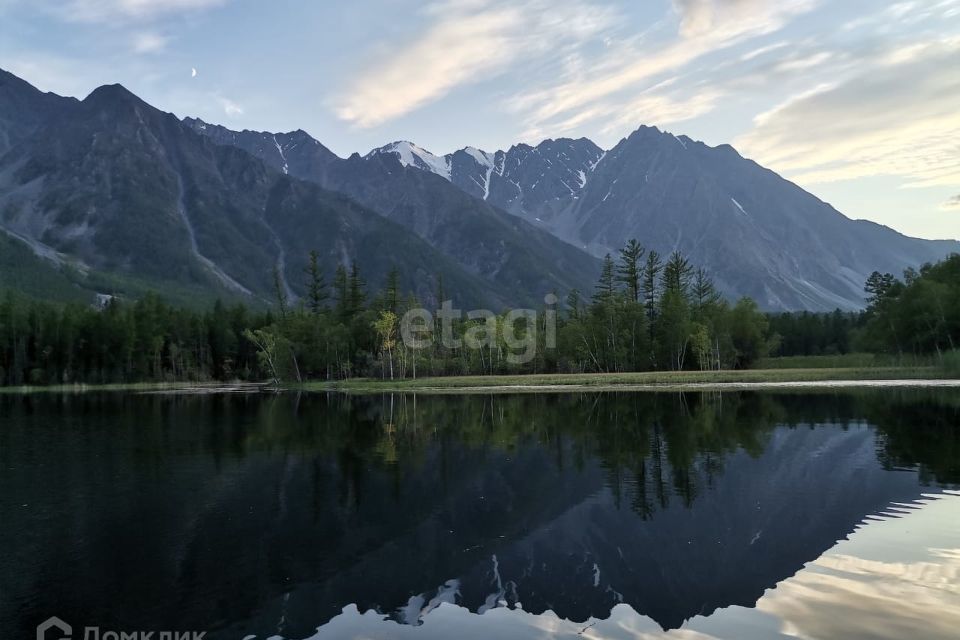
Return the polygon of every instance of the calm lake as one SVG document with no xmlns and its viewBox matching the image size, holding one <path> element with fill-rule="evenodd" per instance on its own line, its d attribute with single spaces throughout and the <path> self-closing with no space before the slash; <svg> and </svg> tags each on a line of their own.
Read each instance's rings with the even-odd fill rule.
<svg viewBox="0 0 960 640">
<path fill-rule="evenodd" d="M 119 632 L 157 630 L 207 631 L 207 638 L 788 638 L 957 638 L 960 620 L 960 391 L 885 389 L 823 393 L 618 393 L 533 395 L 150 395 L 116 394 L 0 396 L 0 639 L 34 638 L 37 624 L 54 615 L 71 624 L 77 640 L 86 625 Z"/>
</svg>

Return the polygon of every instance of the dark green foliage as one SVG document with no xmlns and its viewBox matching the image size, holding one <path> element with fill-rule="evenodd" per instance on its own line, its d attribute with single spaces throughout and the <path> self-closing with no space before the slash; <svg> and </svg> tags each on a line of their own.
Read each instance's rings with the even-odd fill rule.
<svg viewBox="0 0 960 640">
<path fill-rule="evenodd" d="M 884 274 L 874 271 L 868 278 L 865 285 L 864 290 L 868 295 L 867 301 L 870 309 L 874 309 L 889 296 L 894 294 L 899 290 L 901 285 L 896 279 L 894 275 L 888 273 Z"/>
<path fill-rule="evenodd" d="M 641 261 L 645 253 L 644 247 L 635 239 L 631 239 L 620 252 L 620 264 L 617 270 L 617 281 L 624 286 L 629 299 L 636 303 L 640 303 L 641 287 L 641 281 L 643 273 L 643 265 Z"/>
<path fill-rule="evenodd" d="M 647 254 L 647 259 L 643 271 L 642 289 L 643 299 L 649 317 L 651 321 L 655 318 L 656 311 L 659 275 L 663 268 L 661 257 L 656 251 L 650 250 Z"/>
<path fill-rule="evenodd" d="M 770 315 L 769 341 L 774 344 L 773 356 L 839 355 L 857 352 L 884 354 L 900 359 L 934 356 L 946 367 L 954 356 L 949 355 L 960 346 L 960 255 L 954 254 L 940 263 L 923 265 L 920 270 L 906 269 L 902 282 L 891 274 L 871 273 L 865 284 L 868 306 L 865 312 L 841 312 L 818 314 L 805 312 Z"/>
<path fill-rule="evenodd" d="M 837 310 L 832 313 L 815 313 L 807 312 L 770 314 L 769 319 L 769 334 L 775 344 L 771 355 L 784 357 L 799 356 L 843 355 L 853 352 L 854 335 L 865 324 L 865 315 L 861 312 L 845 312 Z"/>
<path fill-rule="evenodd" d="M 960 254 L 955 254 L 940 263 L 924 265 L 919 271 L 907 270 L 903 283 L 888 275 L 872 274 L 865 288 L 870 295 L 870 307 L 867 313 L 868 320 L 861 338 L 862 346 L 870 350 L 894 354 L 934 354 L 941 356 L 960 347 Z"/>
<path fill-rule="evenodd" d="M 612 303 L 617 292 L 616 284 L 615 267 L 612 257 L 608 253 L 604 258 L 600 277 L 593 299 L 595 304 L 604 305 L 608 305 Z"/>
<path fill-rule="evenodd" d="M 102 309 L 78 305 L 61 306 L 24 300 L 7 293 L 0 305 L 0 385 L 57 384 L 258 378 L 260 374 L 257 365 L 255 349 L 240 336 L 245 328 L 266 323 L 265 317 L 251 317 L 243 306 L 228 307 L 218 303 L 207 313 L 172 308 L 153 295 L 129 304 L 111 300 Z"/>
<path fill-rule="evenodd" d="M 656 325 L 652 327 L 644 304 L 635 298 L 641 293 L 639 262 L 643 247 L 628 245 L 618 266 L 608 255 L 593 302 L 585 307 L 577 290 L 569 292 L 566 313 L 558 315 L 553 305 L 514 325 L 520 336 L 537 326 L 537 351 L 532 358 L 521 362 L 512 357 L 522 351 L 505 336 L 511 331 L 506 315 L 455 319 L 451 335 L 461 346 L 443 346 L 439 340 L 419 350 L 391 338 L 390 349 L 383 349 L 384 336 L 393 333 L 383 319 L 402 317 L 407 310 L 421 306 L 414 295 L 403 296 L 400 272 L 391 268 L 381 291 L 370 298 L 358 264 L 336 266 L 332 283 L 333 307 L 326 306 L 327 293 L 317 252 L 308 255 L 304 298 L 291 298 L 280 270 L 274 270 L 274 313 L 252 314 L 241 306 L 230 307 L 218 302 L 207 312 L 175 309 L 151 294 L 134 303 L 113 299 L 102 308 L 30 302 L 8 296 L 0 311 L 0 384 L 34 384 L 247 379 L 293 381 L 384 375 L 391 370 L 396 377 L 482 373 L 545 373 L 563 371 L 621 371 L 748 366 L 763 353 L 764 320 L 753 304 L 742 303 L 732 309 L 714 296 L 704 294 L 695 300 L 685 287 L 664 290 L 665 284 L 648 293 L 657 303 Z M 681 279 L 688 270 L 682 257 L 674 256 L 668 264 Z M 469 336 L 490 336 L 479 348 L 461 342 Z M 445 297 L 442 277 L 436 277 L 437 297 Z M 712 288 L 705 274 L 700 274 L 702 293 Z M 556 332 L 557 348 L 548 348 L 547 335 Z M 436 338 L 442 328 L 439 322 L 431 328 Z"/>
<path fill-rule="evenodd" d="M 136 302 L 110 301 L 101 309 L 78 305 L 59 306 L 7 295 L 0 306 L 0 384 L 35 384 L 239 379 L 295 381 L 391 375 L 400 378 L 417 376 L 749 368 L 771 352 L 782 356 L 844 354 L 867 345 L 879 352 L 942 353 L 945 366 L 954 366 L 960 334 L 960 255 L 910 274 L 905 283 L 892 282 L 867 313 L 853 313 L 764 315 L 753 300 L 744 298 L 732 306 L 718 296 L 706 271 L 693 269 L 683 257 L 675 253 L 661 271 L 652 290 L 640 289 L 644 299 L 653 300 L 654 313 L 634 297 L 636 280 L 617 276 L 633 273 L 635 247 L 627 249 L 617 265 L 608 255 L 591 303 L 585 305 L 576 289 L 568 293 L 564 314 L 549 306 L 516 327 L 523 332 L 536 326 L 538 333 L 536 356 L 521 363 L 511 357 L 518 348 L 503 337 L 509 328 L 506 315 L 455 319 L 451 338 L 491 336 L 483 346 L 443 346 L 439 340 L 417 350 L 397 339 L 396 319 L 420 305 L 415 295 L 403 295 L 399 272 L 392 270 L 377 295 L 369 295 L 358 264 L 335 268 L 332 308 L 321 295 L 289 300 L 278 275 L 276 312 L 254 313 L 218 302 L 206 313 L 171 307 L 152 294 Z M 307 290 L 322 290 L 316 257 L 309 259 Z M 547 328 L 556 319 L 556 348 L 547 348 Z M 437 338 L 441 324 L 426 328 Z M 444 295 L 439 277 L 436 295 Z"/>
<path fill-rule="evenodd" d="M 694 273 L 692 283 L 692 297 L 693 303 L 697 309 L 702 309 L 709 305 L 718 303 L 722 299 L 712 280 L 703 268 L 697 268 Z"/>
<path fill-rule="evenodd" d="M 399 308 L 399 302 L 401 293 L 400 288 L 400 275 L 398 269 L 394 268 L 388 272 L 384 293 L 382 305 L 383 310 L 389 311 L 396 314 Z"/>
<path fill-rule="evenodd" d="M 317 251 L 314 250 L 310 252 L 308 265 L 305 270 L 307 277 L 307 291 L 306 298 L 308 306 L 311 312 L 318 315 L 324 308 L 327 300 L 329 296 L 327 290 L 326 282 L 319 264 L 319 257 Z M 391 274 L 396 273 L 393 270 Z"/>
<path fill-rule="evenodd" d="M 673 292 L 685 297 L 688 295 L 693 269 L 688 260 L 678 251 L 674 251 L 663 268 L 662 283 L 663 292 Z"/>
<path fill-rule="evenodd" d="M 707 273 L 703 269 L 695 271 L 683 255 L 674 252 L 665 266 L 656 251 L 646 252 L 647 262 L 641 267 L 640 260 L 646 251 L 632 240 L 620 253 L 620 262 L 615 265 L 610 255 L 605 258 L 599 281 L 590 306 L 582 309 L 578 292 L 572 292 L 567 302 L 567 315 L 561 319 L 557 354 L 558 370 L 572 372 L 621 372 L 657 369 L 665 370 L 739 368 L 750 366 L 767 353 L 767 320 L 752 301 L 743 300 L 732 309 L 721 299 Z"/>
</svg>

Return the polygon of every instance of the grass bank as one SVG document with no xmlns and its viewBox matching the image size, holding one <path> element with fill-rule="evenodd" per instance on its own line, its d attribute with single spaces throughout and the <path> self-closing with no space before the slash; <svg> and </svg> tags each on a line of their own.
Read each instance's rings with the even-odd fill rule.
<svg viewBox="0 0 960 640">
<path fill-rule="evenodd" d="M 732 389 L 795 384 L 805 386 L 821 383 L 825 386 L 873 386 L 879 381 L 934 381 L 960 378 L 960 368 L 944 366 L 827 366 L 822 360 L 805 367 L 788 367 L 781 361 L 765 368 L 735 371 L 712 371 L 515 375 L 433 377 L 401 380 L 355 379 L 331 382 L 310 382 L 300 385 L 285 385 L 283 390 L 361 393 L 402 392 L 429 392 L 436 393 L 636 390 Z M 169 382 L 89 385 L 83 384 L 65 385 L 0 387 L 0 394 L 63 394 L 105 392 L 196 395 L 214 393 L 252 393 L 277 390 L 264 383 Z"/>
<path fill-rule="evenodd" d="M 761 359 L 757 364 L 757 369 L 812 369 L 835 368 L 921 368 L 938 366 L 941 362 L 935 355 L 923 356 L 910 355 L 896 356 L 883 354 L 861 353 L 849 353 L 847 354 L 804 356 L 770 357 Z"/>
<path fill-rule="evenodd" d="M 25 385 L 0 387 L 0 394 L 67 394 L 105 392 L 114 392 L 156 394 L 170 393 L 185 394 L 230 393 L 246 393 L 257 392 L 267 387 L 261 383 L 239 382 L 228 383 L 212 382 L 164 382 L 162 383 L 121 383 L 99 384 L 74 384 L 39 386 L 33 386 Z"/>
<path fill-rule="evenodd" d="M 946 378 L 945 372 L 935 367 L 847 367 L 841 368 L 757 369 L 740 371 L 615 373 L 609 374 L 561 374 L 482 376 L 458 376 L 399 380 L 357 379 L 327 383 L 309 383 L 302 386 L 303 390 L 331 390 L 355 393 L 377 393 L 387 391 L 426 391 L 437 392 L 501 390 L 533 391 L 540 390 L 586 390 L 645 388 L 662 388 L 667 389 L 716 385 L 742 385 L 833 382 L 841 381 L 934 380 Z"/>
</svg>

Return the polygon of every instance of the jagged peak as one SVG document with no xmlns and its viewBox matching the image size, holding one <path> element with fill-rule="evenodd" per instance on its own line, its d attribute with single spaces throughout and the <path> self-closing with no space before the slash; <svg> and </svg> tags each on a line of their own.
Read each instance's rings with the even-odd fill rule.
<svg viewBox="0 0 960 640">
<path fill-rule="evenodd" d="M 451 180 L 451 169 L 449 157 L 438 156 L 409 141 L 400 140 L 375 149 L 367 154 L 367 158 L 378 155 L 391 154 L 396 155 L 403 166 L 411 166 L 430 171 L 447 179 Z"/>
<path fill-rule="evenodd" d="M 460 150 L 462 152 L 471 156 L 479 165 L 490 168 L 494 166 L 496 158 L 496 152 L 492 153 L 471 146 L 467 146 Z"/>
</svg>

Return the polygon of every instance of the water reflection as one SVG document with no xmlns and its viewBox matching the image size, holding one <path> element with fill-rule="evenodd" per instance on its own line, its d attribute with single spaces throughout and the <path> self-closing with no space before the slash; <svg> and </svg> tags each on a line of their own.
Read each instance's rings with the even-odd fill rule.
<svg viewBox="0 0 960 640">
<path fill-rule="evenodd" d="M 11 553 L 0 559 L 0 625 L 26 632 L 49 615 L 117 629 L 211 629 L 211 637 L 309 637 L 349 604 L 391 624 L 431 622 L 463 606 L 489 625 L 512 606 L 531 618 L 548 611 L 582 626 L 629 609 L 651 632 L 764 602 L 764 591 L 792 575 L 850 534 L 865 517 L 960 482 L 960 402 L 948 392 L 885 391 L 860 394 L 609 394 L 560 396 L 206 397 L 101 396 L 0 398 L 0 482 L 0 545 Z"/>
<path fill-rule="evenodd" d="M 921 501 L 898 520 L 873 518 L 845 541 L 763 595 L 754 609 L 732 606 L 709 616 L 696 616 L 680 630 L 663 631 L 657 623 L 624 603 L 615 606 L 607 618 L 578 622 L 562 619 L 550 611 L 538 615 L 518 609 L 494 609 L 480 616 L 456 605 L 445 604 L 425 616 L 421 627 L 399 625 L 370 610 L 362 615 L 353 605 L 318 630 L 312 640 L 359 638 L 369 640 L 514 638 L 520 640 L 555 638 L 688 640 L 693 639 L 766 640 L 778 638 L 829 638 L 891 640 L 920 636 L 926 640 L 953 640 L 960 623 L 960 548 L 927 546 L 941 544 L 960 545 L 960 494 Z M 914 544 L 904 545 L 908 535 Z"/>
</svg>

